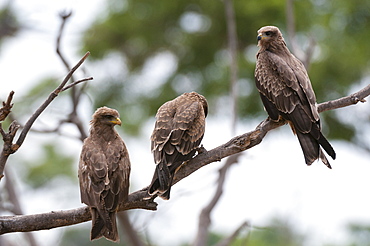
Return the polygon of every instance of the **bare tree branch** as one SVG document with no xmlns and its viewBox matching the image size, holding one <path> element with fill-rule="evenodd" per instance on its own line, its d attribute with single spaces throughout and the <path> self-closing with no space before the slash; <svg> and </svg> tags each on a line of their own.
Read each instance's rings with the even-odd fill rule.
<svg viewBox="0 0 370 246">
<path fill-rule="evenodd" d="M 14 232 L 25 232 L 41 230 L 48 230 L 54 228 L 68 226 L 85 222 L 91 220 L 91 214 L 88 206 L 78 208 L 69 210 L 61 211 L 54 211 L 47 213 L 38 214 L 30 215 L 0 216 L 0 235 L 7 233 Z M 146 200 L 142 199 L 146 196 L 146 191 L 142 190 L 130 194 L 127 202 L 120 207 L 120 211 L 132 209 L 139 209 L 156 210 L 157 204 L 152 200 Z"/>
<path fill-rule="evenodd" d="M 67 90 L 75 86 L 76 85 L 81 83 L 84 82 L 91 80 L 93 80 L 93 77 L 89 77 L 87 78 L 81 79 L 72 83 L 67 86 L 66 86 L 61 90 L 63 91 Z"/>
<path fill-rule="evenodd" d="M 4 121 L 5 119 L 9 114 L 10 113 L 13 106 L 12 101 L 14 93 L 14 91 L 11 91 L 8 96 L 7 101 L 2 103 L 4 107 L 0 108 L 0 121 Z"/>
<path fill-rule="evenodd" d="M 11 213 L 12 212 L 17 215 L 22 215 L 23 213 L 18 197 L 17 193 L 14 187 L 14 183 L 13 182 L 12 177 L 6 169 L 5 171 L 6 175 L 5 184 L 5 188 L 7 192 L 9 202 L 13 205 L 12 209 Z M 38 244 L 35 239 L 32 233 L 33 232 L 27 232 L 24 236 L 26 237 L 28 242 L 30 246 L 37 246 Z"/>
<path fill-rule="evenodd" d="M 226 143 L 208 151 L 204 150 L 188 162 L 184 163 L 175 174 L 174 180 L 174 184 L 187 177 L 200 168 L 210 163 L 218 161 L 224 158 L 251 148 L 259 144 L 268 132 L 285 124 L 284 121 L 275 122 L 271 121 L 267 118 L 258 125 L 255 130 L 246 133 L 233 138 Z M 50 229 L 58 227 L 67 226 L 84 222 L 90 220 L 91 216 L 87 206 L 70 210 L 31 215 L 13 216 L 4 216 L 0 217 L 0 235 L 12 232 L 21 232 Z M 318 111 L 321 112 L 328 110 L 344 107 L 357 103 L 370 95 L 370 84 L 361 90 L 348 96 L 330 102 L 326 102 L 318 105 Z M 132 209 L 139 209 L 156 210 L 157 204 L 153 201 L 154 197 L 147 201 L 147 187 L 141 190 L 131 193 L 127 202 L 120 207 L 120 211 Z"/>
<path fill-rule="evenodd" d="M 233 164 L 237 163 L 237 160 L 241 153 L 238 153 L 227 158 L 225 164 L 219 171 L 219 177 L 217 180 L 217 188 L 215 193 L 213 197 L 207 206 L 203 208 L 199 217 L 198 228 L 197 235 L 193 244 L 193 246 L 202 246 L 207 244 L 208 232 L 209 227 L 211 224 L 211 213 L 223 194 L 223 189 L 226 178 L 226 174 L 228 170 Z"/>
<path fill-rule="evenodd" d="M 72 86 L 78 82 L 79 81 L 73 82 L 75 80 L 71 76 L 72 84 L 68 86 L 64 89 L 68 89 L 67 87 L 72 87 L 71 93 L 72 105 L 72 110 L 68 117 L 68 118 L 69 119 L 64 122 L 69 122 L 74 124 L 76 126 L 80 133 L 80 140 L 82 141 L 87 137 L 87 133 L 81 122 L 80 118 L 77 113 L 77 110 L 83 90 L 83 86 L 82 89 L 78 90 L 77 87 Z M 68 71 L 70 70 L 70 67 L 66 59 L 61 51 L 61 40 L 63 36 L 65 25 L 67 21 L 72 15 L 72 11 L 64 11 L 59 14 L 59 15 L 62 21 L 59 30 L 57 38 L 56 47 L 56 51 L 61 60 Z M 82 80 L 78 83 L 83 82 Z"/>
<path fill-rule="evenodd" d="M 228 46 L 230 57 L 230 81 L 232 105 L 232 124 L 231 126 L 233 132 L 236 126 L 237 110 L 237 104 L 238 92 L 237 85 L 238 75 L 237 52 L 237 34 L 236 29 L 235 14 L 232 0 L 224 0 L 225 10 L 226 21 L 227 25 L 228 39 Z"/>
<path fill-rule="evenodd" d="M 17 150 L 22 144 L 27 134 L 34 122 L 39 116 L 54 99 L 58 96 L 60 92 L 62 92 L 66 84 L 73 74 L 82 64 L 90 54 L 88 51 L 81 59 L 70 71 L 60 85 L 51 93 L 47 99 L 36 111 L 27 122 L 24 127 L 24 128 L 21 133 L 19 138 L 16 143 L 13 147 L 14 150 Z"/>
<path fill-rule="evenodd" d="M 289 40 L 291 44 L 291 46 L 293 53 L 297 55 L 299 57 L 303 58 L 303 53 L 298 47 L 295 40 L 295 27 L 294 8 L 294 1 L 292 0 L 286 0 L 286 17 L 287 35 Z"/>
<path fill-rule="evenodd" d="M 227 237 L 220 242 L 215 245 L 216 246 L 226 246 L 231 245 L 231 244 L 239 234 L 241 230 L 247 227 L 249 227 L 249 223 L 246 221 L 247 222 L 243 222 L 229 237 Z"/>
<path fill-rule="evenodd" d="M 60 26 L 56 42 L 56 51 L 58 55 L 62 61 L 64 65 L 68 72 L 70 69 L 70 67 L 67 61 L 64 57 L 61 51 L 61 41 L 63 34 L 64 29 L 66 22 L 72 15 L 72 11 L 63 11 L 59 13 L 59 15 L 62 21 Z"/>
<path fill-rule="evenodd" d="M 285 124 L 285 121 L 274 122 L 267 118 L 258 125 L 255 130 L 240 135 L 233 138 L 226 143 L 209 151 L 203 150 L 201 153 L 182 165 L 177 172 L 174 178 L 174 184 L 186 177 L 200 168 L 208 164 L 222 159 L 226 157 L 249 149 L 259 144 L 268 132 Z M 365 101 L 365 98 L 370 95 L 370 85 L 369 85 L 359 91 L 348 96 L 332 101 L 322 103 L 318 105 L 318 112 L 320 113 L 324 111 L 341 108 L 361 102 Z"/>
<path fill-rule="evenodd" d="M 228 47 L 230 58 L 230 97 L 232 101 L 231 106 L 231 132 L 234 136 L 236 127 L 237 117 L 237 107 L 238 91 L 237 87 L 238 73 L 237 50 L 237 34 L 236 29 L 235 14 L 232 0 L 224 0 L 225 16 L 226 21 L 227 25 Z M 223 193 L 223 188 L 225 181 L 225 177 L 227 172 L 231 165 L 237 162 L 237 157 L 240 155 L 235 155 L 229 157 L 223 167 L 219 171 L 219 178 L 217 181 L 217 189 L 213 197 L 207 206 L 202 209 L 199 218 L 197 234 L 194 241 L 193 246 L 199 246 L 206 245 L 208 234 L 209 228 L 211 224 L 211 214 L 216 205 L 220 199 Z"/>
<path fill-rule="evenodd" d="M 318 109 L 319 113 L 330 110 L 332 110 L 349 106 L 357 104 L 358 102 L 362 102 L 363 103 L 367 101 L 364 99 L 370 95 L 370 84 L 365 87 L 359 91 L 352 94 L 348 96 L 344 97 L 334 100 L 322 103 L 318 105 Z"/>
<path fill-rule="evenodd" d="M 62 92 L 66 84 L 73 74 L 83 63 L 89 55 L 91 53 L 87 52 L 73 68 L 69 72 L 60 85 L 53 91 L 39 108 L 35 112 L 29 119 L 26 123 L 18 139 L 14 145 L 13 140 L 16 133 L 19 128 L 19 126 L 15 121 L 10 125 L 9 132 L 5 133 L 0 124 L 1 131 L 4 140 L 4 144 L 2 152 L 0 158 L 0 181 L 3 176 L 5 165 L 9 156 L 17 151 L 23 143 L 34 122 L 52 101 L 58 96 L 60 92 Z"/>
<path fill-rule="evenodd" d="M 128 245 L 135 246 L 145 246 L 145 242 L 144 244 L 141 239 L 138 235 L 136 231 L 134 229 L 129 219 L 127 212 L 120 212 L 122 213 L 118 213 L 118 220 L 122 226 L 124 230 L 126 238 L 128 238 L 126 240 L 128 243 Z"/>
<path fill-rule="evenodd" d="M 10 155 L 11 154 L 15 152 L 12 150 L 13 140 L 20 126 L 16 121 L 14 121 L 10 124 L 8 132 L 5 132 L 2 127 L 2 125 L 0 122 L 0 132 L 3 138 L 3 142 L 4 142 L 2 151 L 0 157 L 0 180 L 2 179 L 5 166 L 7 160 Z"/>
<path fill-rule="evenodd" d="M 312 36 L 309 40 L 309 44 L 306 50 L 304 52 L 301 48 L 300 50 L 298 43 L 297 45 L 296 36 L 295 24 L 294 11 L 294 1 L 292 0 L 286 0 L 286 19 L 287 33 L 288 39 L 291 45 L 292 51 L 302 62 L 308 71 L 308 67 L 310 63 L 316 43 Z"/>
</svg>

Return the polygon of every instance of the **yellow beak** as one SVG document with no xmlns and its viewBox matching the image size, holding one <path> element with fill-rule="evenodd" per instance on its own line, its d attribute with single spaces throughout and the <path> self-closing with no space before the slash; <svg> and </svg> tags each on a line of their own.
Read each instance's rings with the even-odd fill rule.
<svg viewBox="0 0 370 246">
<path fill-rule="evenodd" d="M 110 121 L 114 124 L 119 125 L 121 126 L 121 122 L 122 123 L 120 119 L 119 118 L 115 118 L 117 119 Z"/>
</svg>

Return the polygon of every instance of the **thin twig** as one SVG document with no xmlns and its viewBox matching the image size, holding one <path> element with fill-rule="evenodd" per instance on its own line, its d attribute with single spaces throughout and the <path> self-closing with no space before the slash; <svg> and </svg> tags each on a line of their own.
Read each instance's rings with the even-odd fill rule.
<svg viewBox="0 0 370 246">
<path fill-rule="evenodd" d="M 89 78 L 85 78 L 74 82 L 63 88 L 62 91 L 64 91 L 71 88 L 72 87 L 80 83 L 85 82 L 91 80 L 93 80 L 93 77 L 87 77 Z"/>
<path fill-rule="evenodd" d="M 14 153 L 20 148 L 32 126 L 35 121 L 46 108 L 59 94 L 63 89 L 68 81 L 76 70 L 80 67 L 89 55 L 91 53 L 87 52 L 73 68 L 71 69 L 62 82 L 48 97 L 44 102 L 35 112 L 29 119 L 26 123 L 18 139 L 14 145 L 13 140 L 17 131 L 20 127 L 14 120 L 9 128 L 9 132 L 7 133 L 0 127 L 4 142 L 3 148 L 0 157 L 0 180 L 2 179 L 4 171 L 5 166 L 9 156 Z"/>
<path fill-rule="evenodd" d="M 56 51 L 62 61 L 64 65 L 68 72 L 70 69 L 70 67 L 67 61 L 64 57 L 62 53 L 60 48 L 61 46 L 61 40 L 62 38 L 65 25 L 68 18 L 72 16 L 72 11 L 64 11 L 59 14 L 59 15 L 62 20 L 59 30 L 56 43 Z"/>
<path fill-rule="evenodd" d="M 3 178 L 4 174 L 3 174 L 5 166 L 5 165 L 10 154 L 14 153 L 13 149 L 12 151 L 12 146 L 13 140 L 20 126 L 16 121 L 14 121 L 10 124 L 8 132 L 4 131 L 1 124 L 0 125 L 0 131 L 3 138 L 3 142 L 4 142 L 0 157 L 0 180 Z"/>
<path fill-rule="evenodd" d="M 90 52 L 87 52 L 80 60 L 70 71 L 62 82 L 49 96 L 46 100 L 36 111 L 30 118 L 25 125 L 16 143 L 13 148 L 18 149 L 22 144 L 27 134 L 34 122 L 39 116 L 53 100 L 57 97 L 73 74 L 83 63 L 90 54 Z"/>
<path fill-rule="evenodd" d="M 77 113 L 77 109 L 80 102 L 80 100 L 84 86 L 80 89 L 76 87 L 72 86 L 71 94 L 72 104 L 72 110 L 68 117 L 68 120 L 65 122 L 69 122 L 75 124 L 80 133 L 80 140 L 83 141 L 87 136 L 86 130 L 85 130 Z M 63 36 L 65 25 L 67 21 L 72 15 L 72 11 L 64 11 L 59 14 L 59 15 L 62 20 L 57 38 L 56 47 L 56 51 L 58 55 L 62 61 L 68 72 L 70 69 L 70 67 L 66 59 L 61 51 L 61 40 Z M 71 77 L 72 84 L 76 83 L 73 77 Z"/>
<path fill-rule="evenodd" d="M 326 111 L 345 107 L 356 104 L 361 101 L 363 103 L 367 101 L 364 99 L 370 95 L 370 84 L 365 87 L 359 91 L 352 94 L 348 96 L 344 97 L 334 100 L 322 103 L 318 105 L 318 110 L 320 113 Z"/>
<path fill-rule="evenodd" d="M 0 121 L 4 121 L 5 119 L 9 114 L 10 113 L 13 106 L 12 102 L 14 93 L 14 91 L 11 91 L 8 96 L 7 101 L 2 103 L 4 107 L 0 108 Z"/>
<path fill-rule="evenodd" d="M 199 217 L 198 228 L 197 233 L 193 246 L 202 246 L 207 244 L 208 232 L 209 227 L 211 224 L 211 213 L 220 199 L 223 193 L 224 189 L 223 189 L 226 178 L 227 171 L 233 164 L 237 163 L 237 160 L 240 155 L 240 153 L 227 157 L 227 160 L 224 165 L 219 171 L 219 176 L 217 180 L 217 188 L 215 193 L 213 197 L 207 206 L 203 208 Z"/>
<path fill-rule="evenodd" d="M 17 215 L 22 215 L 23 213 L 18 197 L 18 195 L 14 186 L 14 183 L 12 179 L 12 175 L 6 170 L 5 171 L 6 175 L 5 184 L 5 188 L 7 192 L 9 201 L 12 205 L 12 212 Z M 37 246 L 38 244 L 35 238 L 32 233 L 33 232 L 29 232 L 24 235 L 29 243 L 30 246 Z"/>
<path fill-rule="evenodd" d="M 242 223 L 230 236 L 225 238 L 215 245 L 216 246 L 227 246 L 231 245 L 231 244 L 239 234 L 242 229 L 247 228 L 250 226 L 248 222 L 246 221 Z"/>
</svg>

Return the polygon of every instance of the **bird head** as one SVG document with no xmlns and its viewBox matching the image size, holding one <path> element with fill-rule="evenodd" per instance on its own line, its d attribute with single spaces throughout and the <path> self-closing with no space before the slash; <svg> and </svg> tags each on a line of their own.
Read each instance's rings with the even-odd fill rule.
<svg viewBox="0 0 370 246">
<path fill-rule="evenodd" d="M 193 97 L 198 98 L 198 99 L 200 102 L 202 104 L 205 116 L 206 118 L 208 114 L 208 103 L 205 97 L 204 96 L 193 91 L 193 92 L 188 93 L 184 93 L 184 95 L 187 94 L 188 96 L 192 96 Z"/>
<path fill-rule="evenodd" d="M 268 44 L 278 39 L 282 39 L 282 35 L 280 31 L 277 27 L 273 26 L 264 26 L 257 31 L 258 35 L 257 38 L 258 42 L 258 46 L 263 46 Z"/>
<path fill-rule="evenodd" d="M 115 125 L 120 125 L 121 127 L 121 123 L 122 123 L 119 117 L 119 114 L 117 110 L 106 107 L 102 107 L 97 109 L 93 116 L 93 118 L 91 122 L 93 124 L 97 123 L 106 125 L 110 125 L 114 126 Z"/>
<path fill-rule="evenodd" d="M 202 95 L 199 94 L 199 96 L 201 103 L 202 103 L 205 116 L 206 118 L 208 114 L 208 104 L 206 98 Z"/>
</svg>

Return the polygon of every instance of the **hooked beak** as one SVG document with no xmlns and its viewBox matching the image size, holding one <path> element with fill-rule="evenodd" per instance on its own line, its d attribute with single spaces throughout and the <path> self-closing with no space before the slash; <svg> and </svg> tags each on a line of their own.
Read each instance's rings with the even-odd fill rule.
<svg viewBox="0 0 370 246">
<path fill-rule="evenodd" d="M 111 121 L 112 123 L 117 125 L 121 126 L 121 122 L 122 123 L 120 119 L 119 118 L 115 118 L 117 119 Z"/>
</svg>

